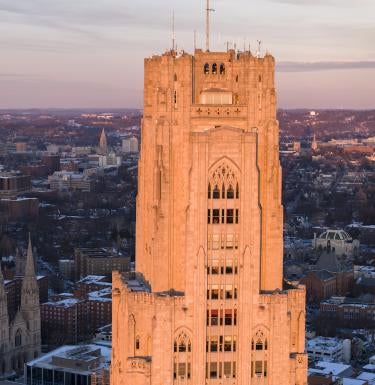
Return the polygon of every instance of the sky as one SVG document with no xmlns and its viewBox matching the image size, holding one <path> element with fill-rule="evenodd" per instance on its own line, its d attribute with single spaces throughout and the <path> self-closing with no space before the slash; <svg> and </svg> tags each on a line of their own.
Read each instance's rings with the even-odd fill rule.
<svg viewBox="0 0 375 385">
<path fill-rule="evenodd" d="M 143 58 L 162 53 L 171 46 L 171 24 L 173 9 L 175 16 L 176 41 L 179 48 L 192 52 L 194 44 L 194 29 L 197 34 L 197 47 L 204 47 L 204 0 L 0 0 L 0 108 L 92 108 L 105 108 L 142 107 Z M 211 16 L 211 50 L 225 50 L 227 40 L 239 48 L 249 45 L 255 51 L 257 40 L 261 40 L 263 52 L 267 51 L 276 57 L 277 65 L 277 84 L 279 108 L 345 108 L 366 109 L 375 108 L 375 0 L 211 0 L 211 7 L 215 9 Z"/>
</svg>

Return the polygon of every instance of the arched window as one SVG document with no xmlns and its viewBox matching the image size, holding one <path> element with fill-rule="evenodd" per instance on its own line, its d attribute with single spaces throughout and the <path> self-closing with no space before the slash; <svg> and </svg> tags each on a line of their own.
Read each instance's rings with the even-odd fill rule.
<svg viewBox="0 0 375 385">
<path fill-rule="evenodd" d="M 191 379 L 191 356 L 192 348 L 191 341 L 188 335 L 183 330 L 175 337 L 174 344 L 174 379 L 177 383 L 181 381 L 183 382 L 187 379 Z"/>
<path fill-rule="evenodd" d="M 227 191 L 227 199 L 234 199 L 235 195 L 234 194 L 234 190 L 232 186 L 233 185 L 229 185 L 229 187 Z"/>
<path fill-rule="evenodd" d="M 204 74 L 207 75 L 209 74 L 210 68 L 208 63 L 207 62 L 204 66 Z"/>
<path fill-rule="evenodd" d="M 15 347 L 17 347 L 22 345 L 22 333 L 21 329 L 18 329 L 15 335 Z"/>
<path fill-rule="evenodd" d="M 135 340 L 135 349 L 138 350 L 140 349 L 140 338 L 138 335 Z"/>
<path fill-rule="evenodd" d="M 262 77 L 260 74 L 258 77 L 258 82 L 261 83 L 262 81 Z"/>
<path fill-rule="evenodd" d="M 251 349 L 254 350 L 260 351 L 264 350 L 268 350 L 268 343 L 267 339 L 264 334 L 261 330 L 258 330 L 258 331 L 255 336 L 252 340 L 251 345 Z"/>
<path fill-rule="evenodd" d="M 222 63 L 220 66 L 220 74 L 223 75 L 225 74 L 225 65 Z"/>
<path fill-rule="evenodd" d="M 227 164 L 224 161 L 214 172 L 209 181 L 208 186 L 208 198 L 219 199 L 239 199 L 239 185 L 236 178 L 235 174 Z M 236 193 L 234 190 L 234 186 L 236 186 Z M 214 187 L 213 191 L 211 186 L 215 186 Z"/>
<path fill-rule="evenodd" d="M 267 357 L 265 353 L 268 349 L 268 344 L 266 336 L 262 330 L 258 330 L 253 338 L 251 342 L 251 348 L 253 352 L 252 354 L 251 369 L 251 377 L 268 377 L 268 366 Z"/>
<path fill-rule="evenodd" d="M 212 66 L 212 74 L 217 74 L 217 65 L 215 62 Z"/>
<path fill-rule="evenodd" d="M 239 77 L 240 76 L 236 75 L 236 80 L 235 78 L 236 82 L 237 84 L 239 80 Z"/>
<path fill-rule="evenodd" d="M 216 186 L 215 184 L 215 189 L 214 187 L 213 193 L 212 195 L 213 199 L 220 199 L 220 191 L 217 184 Z"/>
<path fill-rule="evenodd" d="M 174 80 L 176 83 L 177 79 L 177 74 L 174 74 Z"/>
</svg>

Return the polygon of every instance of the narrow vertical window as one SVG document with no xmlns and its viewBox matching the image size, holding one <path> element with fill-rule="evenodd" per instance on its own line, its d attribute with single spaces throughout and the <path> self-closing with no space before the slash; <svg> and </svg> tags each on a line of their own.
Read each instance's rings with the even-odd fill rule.
<svg viewBox="0 0 375 385">
<path fill-rule="evenodd" d="M 212 66 L 212 74 L 215 74 L 216 76 L 217 72 L 217 65 L 215 62 Z"/>
</svg>

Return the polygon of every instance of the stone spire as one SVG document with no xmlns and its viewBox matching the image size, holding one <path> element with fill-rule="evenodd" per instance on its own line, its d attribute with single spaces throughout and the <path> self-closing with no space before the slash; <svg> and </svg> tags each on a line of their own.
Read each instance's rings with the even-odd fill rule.
<svg viewBox="0 0 375 385">
<path fill-rule="evenodd" d="M 29 238 L 27 254 L 26 260 L 25 271 L 24 277 L 35 277 L 35 271 L 33 253 L 32 249 L 31 236 L 29 232 Z"/>
<path fill-rule="evenodd" d="M 99 144 L 99 150 L 101 155 L 104 155 L 108 153 L 107 139 L 105 131 L 105 130 L 103 127 L 101 134 Z"/>
<path fill-rule="evenodd" d="M 24 277 L 22 282 L 21 303 L 21 308 L 24 309 L 38 305 L 39 307 L 39 291 L 35 271 L 34 261 L 30 233 L 29 235 L 29 240 L 26 261 Z"/>
</svg>

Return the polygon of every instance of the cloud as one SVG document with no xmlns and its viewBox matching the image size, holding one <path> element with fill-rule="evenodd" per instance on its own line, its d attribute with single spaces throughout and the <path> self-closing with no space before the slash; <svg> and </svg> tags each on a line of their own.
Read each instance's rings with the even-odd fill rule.
<svg viewBox="0 0 375 385">
<path fill-rule="evenodd" d="M 363 69 L 375 69 L 375 61 L 354 61 L 350 62 L 340 61 L 333 61 L 331 62 L 279 62 L 276 66 L 276 70 L 279 72 L 311 72 L 332 70 Z"/>
</svg>

